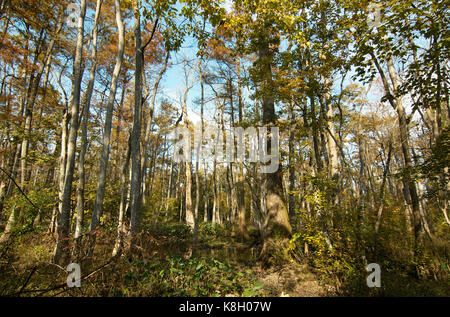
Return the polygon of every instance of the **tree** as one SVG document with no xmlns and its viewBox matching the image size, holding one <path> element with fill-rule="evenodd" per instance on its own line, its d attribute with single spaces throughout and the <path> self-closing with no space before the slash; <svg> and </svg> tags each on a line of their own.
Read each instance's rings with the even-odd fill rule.
<svg viewBox="0 0 450 317">
<path fill-rule="evenodd" d="M 115 8 L 116 22 L 118 30 L 118 47 L 115 66 L 114 66 L 106 109 L 107 109 L 103 134 L 102 149 L 100 160 L 100 165 L 98 177 L 98 184 L 96 196 L 90 228 L 91 234 L 96 229 L 100 222 L 100 218 L 102 213 L 102 206 L 104 197 L 105 189 L 107 168 L 109 159 L 110 146 L 112 122 L 113 111 L 119 76 L 122 66 L 124 53 L 125 39 L 125 29 L 122 18 L 121 7 L 120 0 L 115 0 L 114 4 Z"/>
<path fill-rule="evenodd" d="M 84 24 L 86 9 L 86 0 L 81 0 L 80 14 L 78 20 L 77 32 L 78 32 L 74 63 L 73 68 L 72 93 L 72 97 L 70 113 L 70 126 L 68 135 L 67 152 L 67 158 L 64 181 L 64 189 L 62 197 L 62 202 L 57 224 L 57 230 L 58 234 L 56 247 L 55 248 L 53 261 L 58 264 L 64 263 L 68 252 L 68 246 L 69 226 L 71 202 L 71 193 L 75 162 L 76 143 L 78 128 L 78 122 L 82 73 L 81 62 L 82 64 L 83 42 Z"/>
</svg>

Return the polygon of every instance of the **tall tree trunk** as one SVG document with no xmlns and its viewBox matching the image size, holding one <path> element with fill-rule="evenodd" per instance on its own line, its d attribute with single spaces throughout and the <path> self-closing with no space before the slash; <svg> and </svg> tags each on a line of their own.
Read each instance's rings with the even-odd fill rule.
<svg viewBox="0 0 450 317">
<path fill-rule="evenodd" d="M 58 225 L 57 229 L 58 235 L 53 260 L 56 264 L 63 264 L 68 254 L 68 248 L 69 226 L 71 207 L 71 199 L 72 185 L 75 163 L 76 141 L 77 138 L 81 83 L 82 77 L 82 63 L 83 41 L 84 25 L 86 10 L 86 0 L 81 0 L 81 6 L 80 15 L 78 21 L 78 33 L 76 46 L 75 59 L 73 67 L 72 93 L 70 126 L 68 138 L 67 151 L 67 159 L 65 171 L 64 188 L 62 199 L 61 210 L 58 219 Z"/>
<path fill-rule="evenodd" d="M 329 174 L 331 178 L 337 181 L 339 176 L 338 174 L 339 170 L 338 161 L 337 144 L 334 142 L 337 140 L 334 125 L 332 119 L 334 116 L 334 112 L 332 102 L 330 99 L 330 93 L 329 88 L 330 82 L 327 78 L 324 83 L 326 91 L 325 96 L 324 94 L 325 105 L 327 108 L 326 117 L 327 135 L 326 133 L 327 139 L 327 145 L 329 165 Z"/>
<path fill-rule="evenodd" d="M 237 232 L 237 236 L 242 240 L 240 241 L 248 240 L 249 236 L 247 228 L 246 212 L 245 205 L 245 189 L 244 184 L 245 180 L 243 163 L 239 162 L 236 168 L 236 175 L 237 207 L 238 221 Z M 240 58 L 238 58 L 237 68 L 238 92 L 238 115 L 239 125 L 242 126 L 243 122 L 243 100 L 241 82 L 241 69 Z"/>
<path fill-rule="evenodd" d="M 291 219 L 295 216 L 295 196 L 294 192 L 295 188 L 295 171 L 294 164 L 295 142 L 295 133 L 296 127 L 294 109 L 294 105 L 292 101 L 289 105 L 289 122 L 290 126 L 289 131 L 289 139 L 288 143 L 289 155 L 288 161 L 289 171 L 289 183 L 288 200 L 289 198 L 288 205 L 288 209 L 289 215 Z"/>
<path fill-rule="evenodd" d="M 155 104 L 159 86 L 164 74 L 166 71 L 168 66 L 168 62 L 170 58 L 170 51 L 167 51 L 163 66 L 159 73 L 154 85 L 152 94 L 152 98 L 150 104 L 150 108 L 148 112 L 148 115 L 145 130 L 142 153 L 143 153 L 141 164 L 141 174 L 142 182 L 145 178 L 146 174 L 146 166 L 148 158 L 148 145 L 150 144 L 151 130 L 152 125 L 153 121 Z"/>
<path fill-rule="evenodd" d="M 212 224 L 215 225 L 217 224 L 221 224 L 220 211 L 218 194 L 217 185 L 217 163 L 216 158 L 214 155 L 213 164 L 213 201 L 212 220 Z"/>
<path fill-rule="evenodd" d="M 74 238 L 76 243 L 75 250 L 76 254 L 79 250 L 82 233 L 82 229 L 84 214 L 84 204 L 85 178 L 85 159 L 88 141 L 87 138 L 87 127 L 90 111 L 90 105 L 94 87 L 97 64 L 97 46 L 98 24 L 102 2 L 102 0 L 97 0 L 96 5 L 96 9 L 93 29 L 91 37 L 92 39 L 91 64 L 89 80 L 87 88 L 82 100 L 83 109 L 81 127 L 81 146 L 78 165 L 79 171 L 76 198 L 76 224 Z"/>
<path fill-rule="evenodd" d="M 193 230 L 195 226 L 195 221 L 194 214 L 192 208 L 192 162 L 190 161 L 191 153 L 187 153 L 188 159 L 185 163 L 185 178 L 186 176 L 185 185 L 185 210 L 186 208 L 185 217 L 185 221 L 188 226 Z M 186 103 L 187 95 L 186 91 L 183 105 L 182 103 L 183 120 L 185 128 L 188 128 L 187 107 Z"/>
<path fill-rule="evenodd" d="M 165 219 L 169 218 L 168 217 L 169 205 L 169 201 L 171 197 L 172 189 L 172 183 L 174 167 L 174 160 L 172 159 L 171 161 L 169 178 L 168 183 L 167 193 L 166 197 L 165 214 Z"/>
<path fill-rule="evenodd" d="M 137 1 L 133 1 L 134 23 L 135 49 L 135 74 L 134 105 L 133 126 L 131 134 L 130 147 L 131 145 L 131 180 L 130 189 L 131 187 L 130 204 L 130 244 L 131 252 L 134 245 L 136 236 L 140 230 L 140 216 L 141 212 L 140 208 L 141 200 L 141 175 L 140 146 L 141 126 L 142 92 L 143 66 L 144 68 L 143 61 L 144 61 L 141 35 L 140 14 Z"/>
<path fill-rule="evenodd" d="M 121 5 L 120 0 L 114 0 L 115 6 L 116 23 L 118 28 L 118 48 L 115 66 L 113 71 L 108 99 L 106 107 L 107 111 L 106 112 L 105 123 L 103 132 L 102 147 L 98 177 L 98 184 L 91 221 L 90 230 L 92 232 L 96 229 L 100 222 L 100 218 L 102 214 L 102 207 L 104 198 L 106 181 L 106 176 L 109 158 L 111 135 L 112 121 L 114 105 L 119 75 L 122 67 L 124 51 L 125 37 L 125 32 L 121 12 Z M 93 249 L 95 242 L 95 236 L 90 248 Z"/>
<path fill-rule="evenodd" d="M 388 150 L 387 159 L 384 168 L 382 182 L 380 190 L 379 206 L 378 207 L 377 214 L 377 218 L 375 228 L 375 249 L 377 245 L 377 238 L 379 233 L 380 225 L 381 227 L 382 214 L 384 206 L 384 195 L 385 187 L 387 176 L 390 170 L 390 163 L 392 155 L 392 142 L 393 141 L 389 140 L 389 146 Z"/>
<path fill-rule="evenodd" d="M 264 224 L 264 244 L 261 252 L 261 256 L 266 257 L 275 247 L 273 240 L 276 236 L 285 237 L 289 236 L 292 231 L 284 198 L 283 189 L 281 167 L 279 166 L 276 172 L 265 174 L 264 177 L 266 181 L 266 202 L 267 212 Z M 262 73 L 262 110 L 263 114 L 262 119 L 264 126 L 275 126 L 277 123 L 275 112 L 274 97 L 273 93 L 274 85 L 272 77 L 272 72 L 271 65 L 273 56 L 269 49 L 268 36 L 263 40 L 258 52 Z M 274 142 L 273 135 L 270 142 Z"/>
<path fill-rule="evenodd" d="M 313 143 L 313 150 L 315 163 L 315 167 L 316 175 L 322 171 L 323 167 L 323 163 L 321 157 L 321 153 L 319 143 L 319 129 L 316 116 L 316 108 L 314 100 L 314 95 L 310 94 L 311 114 L 312 135 Z"/>
</svg>

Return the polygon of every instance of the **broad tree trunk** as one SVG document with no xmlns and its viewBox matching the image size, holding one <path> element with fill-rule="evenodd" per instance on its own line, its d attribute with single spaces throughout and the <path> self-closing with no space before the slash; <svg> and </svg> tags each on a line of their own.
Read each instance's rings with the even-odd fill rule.
<svg viewBox="0 0 450 317">
<path fill-rule="evenodd" d="M 289 220 L 288 213 L 284 199 L 283 190 L 281 166 L 279 166 L 277 171 L 273 173 L 269 173 L 264 175 L 266 182 L 266 202 L 267 212 L 264 224 L 264 242 L 261 254 L 264 257 L 268 255 L 274 247 L 273 240 L 276 236 L 285 237 L 290 236 L 292 229 Z M 271 65 L 273 56 L 269 49 L 268 36 L 263 42 L 259 50 L 259 62 L 261 63 L 263 96 L 262 99 L 262 110 L 263 114 L 262 119 L 264 126 L 275 126 L 277 122 L 274 103 L 272 72 Z M 273 137 L 271 141 L 274 142 Z"/>
</svg>

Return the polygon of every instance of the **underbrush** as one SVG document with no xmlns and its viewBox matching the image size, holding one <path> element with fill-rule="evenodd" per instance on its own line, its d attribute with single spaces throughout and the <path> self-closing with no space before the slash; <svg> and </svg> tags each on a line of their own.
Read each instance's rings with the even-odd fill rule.
<svg viewBox="0 0 450 317">
<path fill-rule="evenodd" d="M 145 260 L 138 260 L 126 265 L 125 274 L 121 276 L 115 276 L 116 287 L 110 288 L 108 296 L 210 296 L 224 296 L 228 295 L 237 296 L 255 296 L 259 295 L 257 282 L 252 275 L 250 270 L 240 272 L 236 272 L 236 268 L 227 263 L 218 260 L 213 258 L 208 259 L 194 258 L 185 259 L 179 256 L 155 259 L 151 261 Z"/>
<path fill-rule="evenodd" d="M 163 238 L 169 238 L 177 240 L 184 240 L 192 238 L 192 232 L 189 226 L 181 223 L 163 223 L 161 224 L 145 227 L 143 229 L 150 234 L 156 238 L 160 237 Z"/>
<path fill-rule="evenodd" d="M 81 275 L 83 279 L 81 288 L 66 288 L 65 284 L 68 274 L 63 267 L 50 263 L 54 242 L 51 234 L 33 231 L 22 233 L 16 236 L 12 245 L 2 248 L 2 259 L 8 259 L 1 262 L 0 295 L 5 296 L 168 296 L 261 296 L 261 287 L 252 271 L 244 266 L 229 262 L 225 259 L 208 256 L 209 253 L 192 253 L 192 247 L 188 242 L 192 235 L 190 228 L 181 224 L 167 224 L 167 225 L 147 227 L 139 247 L 141 251 L 139 256 L 128 257 L 127 255 L 111 260 L 111 246 L 115 237 L 115 231 L 108 228 L 102 228 L 98 230 L 94 256 L 89 259 L 84 258 L 80 261 Z M 200 232 L 202 236 L 210 235 L 202 228 Z M 216 230 L 224 230 L 218 226 Z"/>
<path fill-rule="evenodd" d="M 202 222 L 201 224 L 200 222 L 198 229 L 199 237 L 202 238 L 206 239 L 215 238 L 226 238 L 231 237 L 231 233 L 232 227 L 230 223 L 220 224 L 222 225 L 216 224 L 214 225 L 208 222 Z"/>
<path fill-rule="evenodd" d="M 315 218 L 310 217 L 306 212 L 298 212 L 298 223 L 294 226 L 295 230 L 287 248 L 291 257 L 296 261 L 308 264 L 324 283 L 333 285 L 337 295 L 344 296 L 448 296 L 450 289 L 448 282 L 450 278 L 448 248 L 448 243 L 442 240 L 431 241 L 424 239 L 418 252 L 414 255 L 412 248 L 413 243 L 410 235 L 406 230 L 395 226 L 395 221 L 387 221 L 376 242 L 371 227 L 371 223 L 359 225 L 350 217 L 346 219 L 346 224 L 340 227 L 328 228 L 325 234 L 321 223 Z M 367 278 L 372 271 L 366 271 L 366 267 L 370 262 L 379 264 L 381 271 L 381 287 L 371 288 L 367 286 Z M 398 211 L 387 210 L 384 214 L 386 218 L 398 217 Z"/>
</svg>

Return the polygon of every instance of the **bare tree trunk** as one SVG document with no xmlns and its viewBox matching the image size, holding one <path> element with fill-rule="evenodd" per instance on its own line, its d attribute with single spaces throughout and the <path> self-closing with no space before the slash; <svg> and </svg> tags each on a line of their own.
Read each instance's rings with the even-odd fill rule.
<svg viewBox="0 0 450 317">
<path fill-rule="evenodd" d="M 168 216 L 169 204 L 170 197 L 171 198 L 173 173 L 174 167 L 174 161 L 172 158 L 171 162 L 169 178 L 168 186 L 167 191 L 166 201 L 165 212 L 165 218 L 169 217 Z"/>
<path fill-rule="evenodd" d="M 59 164 L 58 183 L 58 209 L 53 212 L 49 228 L 50 232 L 54 233 L 56 229 L 56 225 L 57 219 L 62 210 L 62 203 L 64 191 L 64 182 L 66 170 L 67 154 L 67 137 L 68 123 L 70 115 L 67 110 L 64 110 L 62 121 L 62 126 L 60 152 Z"/>
<path fill-rule="evenodd" d="M 384 194 L 387 176 L 390 170 L 390 163 L 392 155 L 392 140 L 389 140 L 389 147 L 387 157 L 383 173 L 382 185 L 381 183 L 380 193 L 379 204 L 377 212 L 377 218 L 375 226 L 375 241 L 374 245 L 375 251 L 375 255 L 377 249 L 379 230 L 381 225 L 383 209 L 384 207 Z"/>
<path fill-rule="evenodd" d="M 141 172 L 140 149 L 141 126 L 142 93 L 142 82 L 144 73 L 143 66 L 143 59 L 144 61 L 141 34 L 140 15 L 136 0 L 133 2 L 134 22 L 135 50 L 135 61 L 136 65 L 135 72 L 134 106 L 133 125 L 130 141 L 131 163 L 131 182 L 130 186 L 131 190 L 130 201 L 130 251 L 132 251 L 135 244 L 135 239 L 140 230 L 141 200 Z"/>
<path fill-rule="evenodd" d="M 201 128 L 200 126 L 201 131 L 200 133 L 201 137 L 196 146 L 195 153 L 196 151 L 196 165 L 195 169 L 196 177 L 196 197 L 194 211 L 195 223 L 194 228 L 194 242 L 198 241 L 197 240 L 198 228 L 198 217 L 200 198 L 200 179 L 199 175 L 200 155 L 201 146 L 203 141 L 204 125 L 203 117 L 204 105 L 204 85 L 202 69 L 202 64 L 201 66 L 202 59 L 200 59 L 198 63 L 199 75 L 200 79 L 201 95 L 200 103 L 201 113 Z M 206 166 L 205 168 L 205 182 L 206 180 Z M 203 214 L 207 214 L 206 208 Z M 207 199 L 205 196 L 205 202 Z M 205 188 L 206 190 L 206 185 Z"/>
<path fill-rule="evenodd" d="M 295 152 L 295 130 L 296 128 L 294 110 L 294 105 L 292 101 L 289 105 L 289 121 L 290 125 L 289 132 L 289 141 L 288 145 L 289 153 L 288 163 L 289 169 L 289 176 L 288 207 L 289 216 L 292 218 L 295 217 L 295 196 L 294 192 L 295 188 L 295 175 L 294 160 L 293 156 Z"/>
<path fill-rule="evenodd" d="M 82 101 L 83 107 L 81 127 L 81 146 L 78 165 L 79 171 L 76 198 L 77 196 L 76 213 L 76 224 L 74 236 L 75 242 L 75 255 L 77 255 L 80 247 L 84 214 L 84 204 L 85 178 L 85 158 L 88 140 L 87 139 L 87 127 L 90 111 L 90 105 L 94 87 L 95 78 L 97 63 L 97 46 L 98 24 L 102 2 L 102 0 L 97 0 L 96 5 L 96 9 L 93 29 L 91 37 L 93 39 L 91 55 L 91 66 L 89 80 L 87 90 L 84 95 Z"/>
<path fill-rule="evenodd" d="M 111 136 L 112 120 L 115 99 L 119 75 L 122 67 L 125 41 L 125 32 L 121 12 L 121 5 L 120 0 L 114 0 L 115 6 L 116 23 L 118 28 L 118 36 L 119 40 L 115 66 L 113 71 L 108 99 L 106 107 L 107 108 L 103 133 L 102 146 L 98 178 L 98 184 L 90 228 L 90 232 L 94 231 L 100 223 L 100 218 L 102 214 L 102 208 L 105 191 L 106 180 L 106 176 L 109 158 Z M 90 247 L 92 251 L 95 243 L 95 237 Z"/>
<path fill-rule="evenodd" d="M 315 104 L 314 99 L 314 95 L 310 95 L 311 111 L 311 122 L 312 128 L 313 150 L 315 162 L 316 175 L 322 171 L 323 167 L 323 165 L 320 153 L 319 140 L 319 131 L 317 122 Z"/>
<path fill-rule="evenodd" d="M 398 115 L 399 121 L 400 135 L 401 145 L 406 171 L 405 175 L 407 186 L 408 184 L 411 199 L 413 214 L 413 220 L 415 243 L 415 251 L 416 251 L 419 243 L 421 226 L 420 217 L 420 204 L 415 183 L 411 175 L 413 166 L 411 156 L 409 144 L 409 136 L 408 125 L 406 115 L 401 98 L 402 97 L 396 98 L 396 110 Z M 398 86 L 396 76 L 393 64 L 392 57 L 388 61 L 388 70 L 393 86 L 393 91 L 398 91 Z"/>
<path fill-rule="evenodd" d="M 185 207 L 186 211 L 185 220 L 186 224 L 193 229 L 194 229 L 195 224 L 195 220 L 192 208 L 192 174 L 191 176 L 192 170 L 192 164 L 188 159 L 185 163 L 185 174 L 186 178 L 185 195 Z M 184 103 L 183 109 L 184 121 L 185 127 L 188 127 L 187 120 L 187 115 L 186 106 Z"/>
<path fill-rule="evenodd" d="M 212 225 L 221 224 L 220 212 L 219 207 L 219 201 L 217 187 L 217 164 L 216 159 L 214 156 L 213 167 L 213 200 L 212 221 Z"/>
<path fill-rule="evenodd" d="M 121 180 L 121 192 L 119 210 L 118 224 L 117 231 L 117 235 L 114 248 L 111 256 L 115 256 L 120 254 L 123 248 L 123 240 L 126 235 L 125 224 L 124 217 L 125 219 L 126 202 L 128 190 L 129 187 L 127 183 L 129 167 L 130 157 L 131 153 L 130 150 L 130 146 L 128 146 L 127 151 L 125 162 L 122 169 Z M 129 142 L 131 141 L 129 138 Z"/>
<path fill-rule="evenodd" d="M 58 234 L 57 241 L 54 253 L 53 261 L 58 264 L 63 264 L 68 254 L 68 248 L 69 226 L 71 206 L 71 199 L 72 185 L 75 163 L 76 142 L 78 127 L 78 119 L 80 100 L 80 95 L 82 75 L 82 70 L 81 66 L 82 62 L 83 43 L 84 23 L 86 11 L 86 0 L 81 0 L 81 6 L 80 15 L 78 21 L 78 31 L 75 58 L 73 69 L 72 94 L 70 128 L 68 137 L 67 154 L 67 159 L 65 171 L 64 186 L 61 209 L 58 219 L 58 226 L 57 230 Z"/>
<path fill-rule="evenodd" d="M 204 219 L 203 217 L 204 222 L 208 222 L 210 217 L 209 216 L 208 212 L 209 206 L 209 195 L 208 176 L 208 166 L 207 168 L 206 160 L 204 160 L 205 179 L 205 184 L 204 203 Z"/>
<path fill-rule="evenodd" d="M 236 174 L 237 208 L 238 220 L 237 235 L 242 241 L 250 239 L 249 238 L 247 227 L 246 213 L 245 204 L 245 189 L 244 184 L 245 180 L 243 163 L 239 162 L 236 168 Z M 240 59 L 238 59 L 237 71 L 238 81 L 238 112 L 239 124 L 242 125 L 243 121 L 243 101 L 241 83 L 241 70 Z"/>
<path fill-rule="evenodd" d="M 328 87 L 325 88 L 327 92 L 324 97 L 325 99 L 325 103 L 327 107 L 326 118 L 327 132 L 326 137 L 327 135 L 327 144 L 329 164 L 329 174 L 332 179 L 337 180 L 339 175 L 338 174 L 339 171 L 338 160 L 337 146 L 335 142 L 336 136 L 334 125 L 331 120 L 334 116 L 333 106 L 330 98 L 330 94 L 328 86 L 330 81 L 327 79 L 324 84 Z"/>
<path fill-rule="evenodd" d="M 153 88 L 152 97 L 150 105 L 149 113 L 146 124 L 144 138 L 142 154 L 143 153 L 141 164 L 141 177 L 143 181 L 145 179 L 146 171 L 146 165 L 148 157 L 148 145 L 150 144 L 151 130 L 152 125 L 153 121 L 154 112 L 156 97 L 160 83 L 162 79 L 164 74 L 166 71 L 168 66 L 168 62 L 170 58 L 170 51 L 167 51 L 165 60 L 162 68 L 157 78 Z"/>
</svg>

